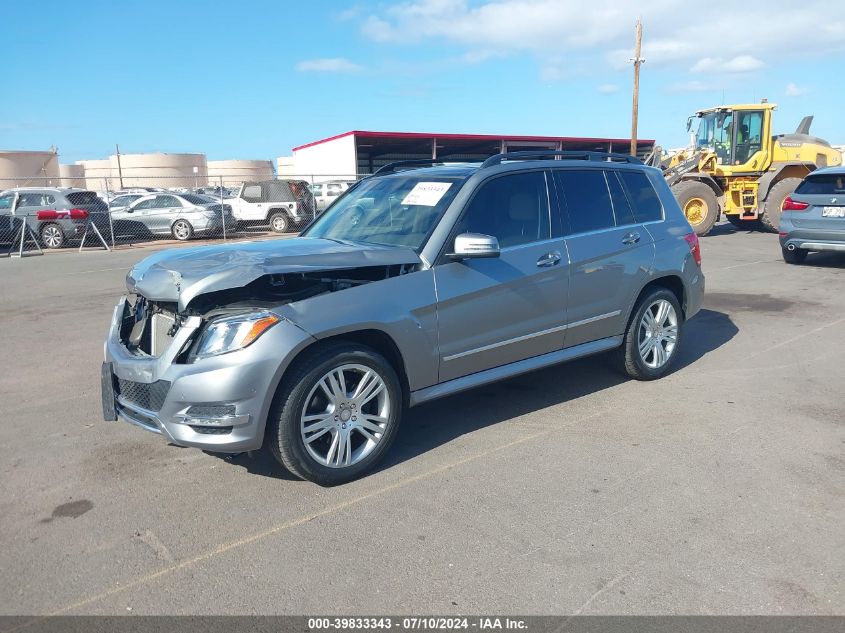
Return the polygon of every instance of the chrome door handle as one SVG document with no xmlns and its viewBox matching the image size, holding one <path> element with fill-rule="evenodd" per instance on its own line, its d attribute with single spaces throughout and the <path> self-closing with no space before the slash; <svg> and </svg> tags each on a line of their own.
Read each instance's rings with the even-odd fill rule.
<svg viewBox="0 0 845 633">
<path fill-rule="evenodd" d="M 537 260 L 536 265 L 539 267 L 550 267 L 555 265 L 559 263 L 561 259 L 561 253 L 557 251 L 553 251 L 543 255 Z"/>
<path fill-rule="evenodd" d="M 632 244 L 640 242 L 640 233 L 632 232 L 627 234 L 623 237 L 622 242 L 624 244 Z"/>
</svg>

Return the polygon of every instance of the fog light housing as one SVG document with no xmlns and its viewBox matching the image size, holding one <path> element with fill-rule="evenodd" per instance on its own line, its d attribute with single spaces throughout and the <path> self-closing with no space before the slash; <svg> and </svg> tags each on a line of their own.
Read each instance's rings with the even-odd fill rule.
<svg viewBox="0 0 845 633">
<path fill-rule="evenodd" d="M 220 404 L 218 405 L 192 405 L 175 416 L 176 423 L 200 427 L 230 427 L 239 426 L 249 423 L 250 414 L 237 414 L 235 404 Z"/>
</svg>

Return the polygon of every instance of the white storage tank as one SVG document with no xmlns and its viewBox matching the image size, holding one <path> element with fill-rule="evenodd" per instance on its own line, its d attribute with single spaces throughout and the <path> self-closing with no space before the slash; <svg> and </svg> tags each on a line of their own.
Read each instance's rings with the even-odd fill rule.
<svg viewBox="0 0 845 633">
<path fill-rule="evenodd" d="M 18 186 L 59 186 L 59 165 L 57 151 L 6 151 L 0 150 L 0 190 L 7 189 Z"/>
<path fill-rule="evenodd" d="M 85 179 L 85 188 L 96 191 L 113 190 L 119 189 L 119 182 L 116 175 L 112 175 L 111 161 L 107 159 L 78 160 L 75 164 L 83 168 Z"/>
<path fill-rule="evenodd" d="M 208 161 L 208 184 L 212 186 L 219 185 L 221 177 L 225 186 L 234 186 L 248 180 L 266 180 L 274 178 L 273 163 L 268 160 L 218 160 L 216 161 Z"/>
<path fill-rule="evenodd" d="M 150 153 L 148 154 L 124 154 L 109 156 L 112 179 L 121 178 L 123 187 L 157 187 L 165 189 L 175 187 L 195 187 L 204 185 L 209 180 L 205 154 L 179 153 Z"/>
<path fill-rule="evenodd" d="M 84 166 L 79 164 L 59 164 L 59 173 L 62 187 L 79 188 L 87 188 Z"/>
</svg>

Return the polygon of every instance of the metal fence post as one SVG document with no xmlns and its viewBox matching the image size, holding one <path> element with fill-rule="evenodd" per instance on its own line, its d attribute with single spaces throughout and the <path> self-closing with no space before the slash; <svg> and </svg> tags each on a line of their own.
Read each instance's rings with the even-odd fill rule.
<svg viewBox="0 0 845 633">
<path fill-rule="evenodd" d="M 106 198 L 107 207 L 107 211 L 109 222 L 111 237 L 112 249 L 116 248 L 115 247 L 115 241 L 114 228 L 113 221 L 110 208 L 110 194 L 108 182 L 106 178 L 103 178 L 105 187 L 104 191 Z"/>
<path fill-rule="evenodd" d="M 225 210 L 223 200 L 224 200 L 223 193 L 223 177 L 222 174 L 219 178 L 219 194 L 221 210 L 221 214 L 223 237 L 224 243 L 227 239 L 225 220 Z"/>
</svg>

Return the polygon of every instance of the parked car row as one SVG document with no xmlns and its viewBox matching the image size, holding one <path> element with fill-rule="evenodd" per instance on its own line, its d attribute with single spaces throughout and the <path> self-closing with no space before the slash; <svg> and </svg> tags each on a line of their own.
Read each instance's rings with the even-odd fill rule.
<svg viewBox="0 0 845 633">
<path fill-rule="evenodd" d="M 214 194 L 182 192 L 146 187 L 126 188 L 106 195 L 82 189 L 51 187 L 21 187 L 0 192 L 0 242 L 10 243 L 15 240 L 21 225 L 17 219 L 22 217 L 45 248 L 60 248 L 72 240 L 80 239 L 91 221 L 108 240 L 113 228 L 116 237 L 144 237 L 169 235 L 180 242 L 196 236 L 217 236 L 251 226 L 265 226 L 278 233 L 284 233 L 301 228 L 316 217 L 317 206 L 307 182 L 295 180 L 269 180 L 244 183 L 235 193 L 217 188 L 208 189 Z M 221 204 L 221 193 L 226 203 Z"/>
</svg>

